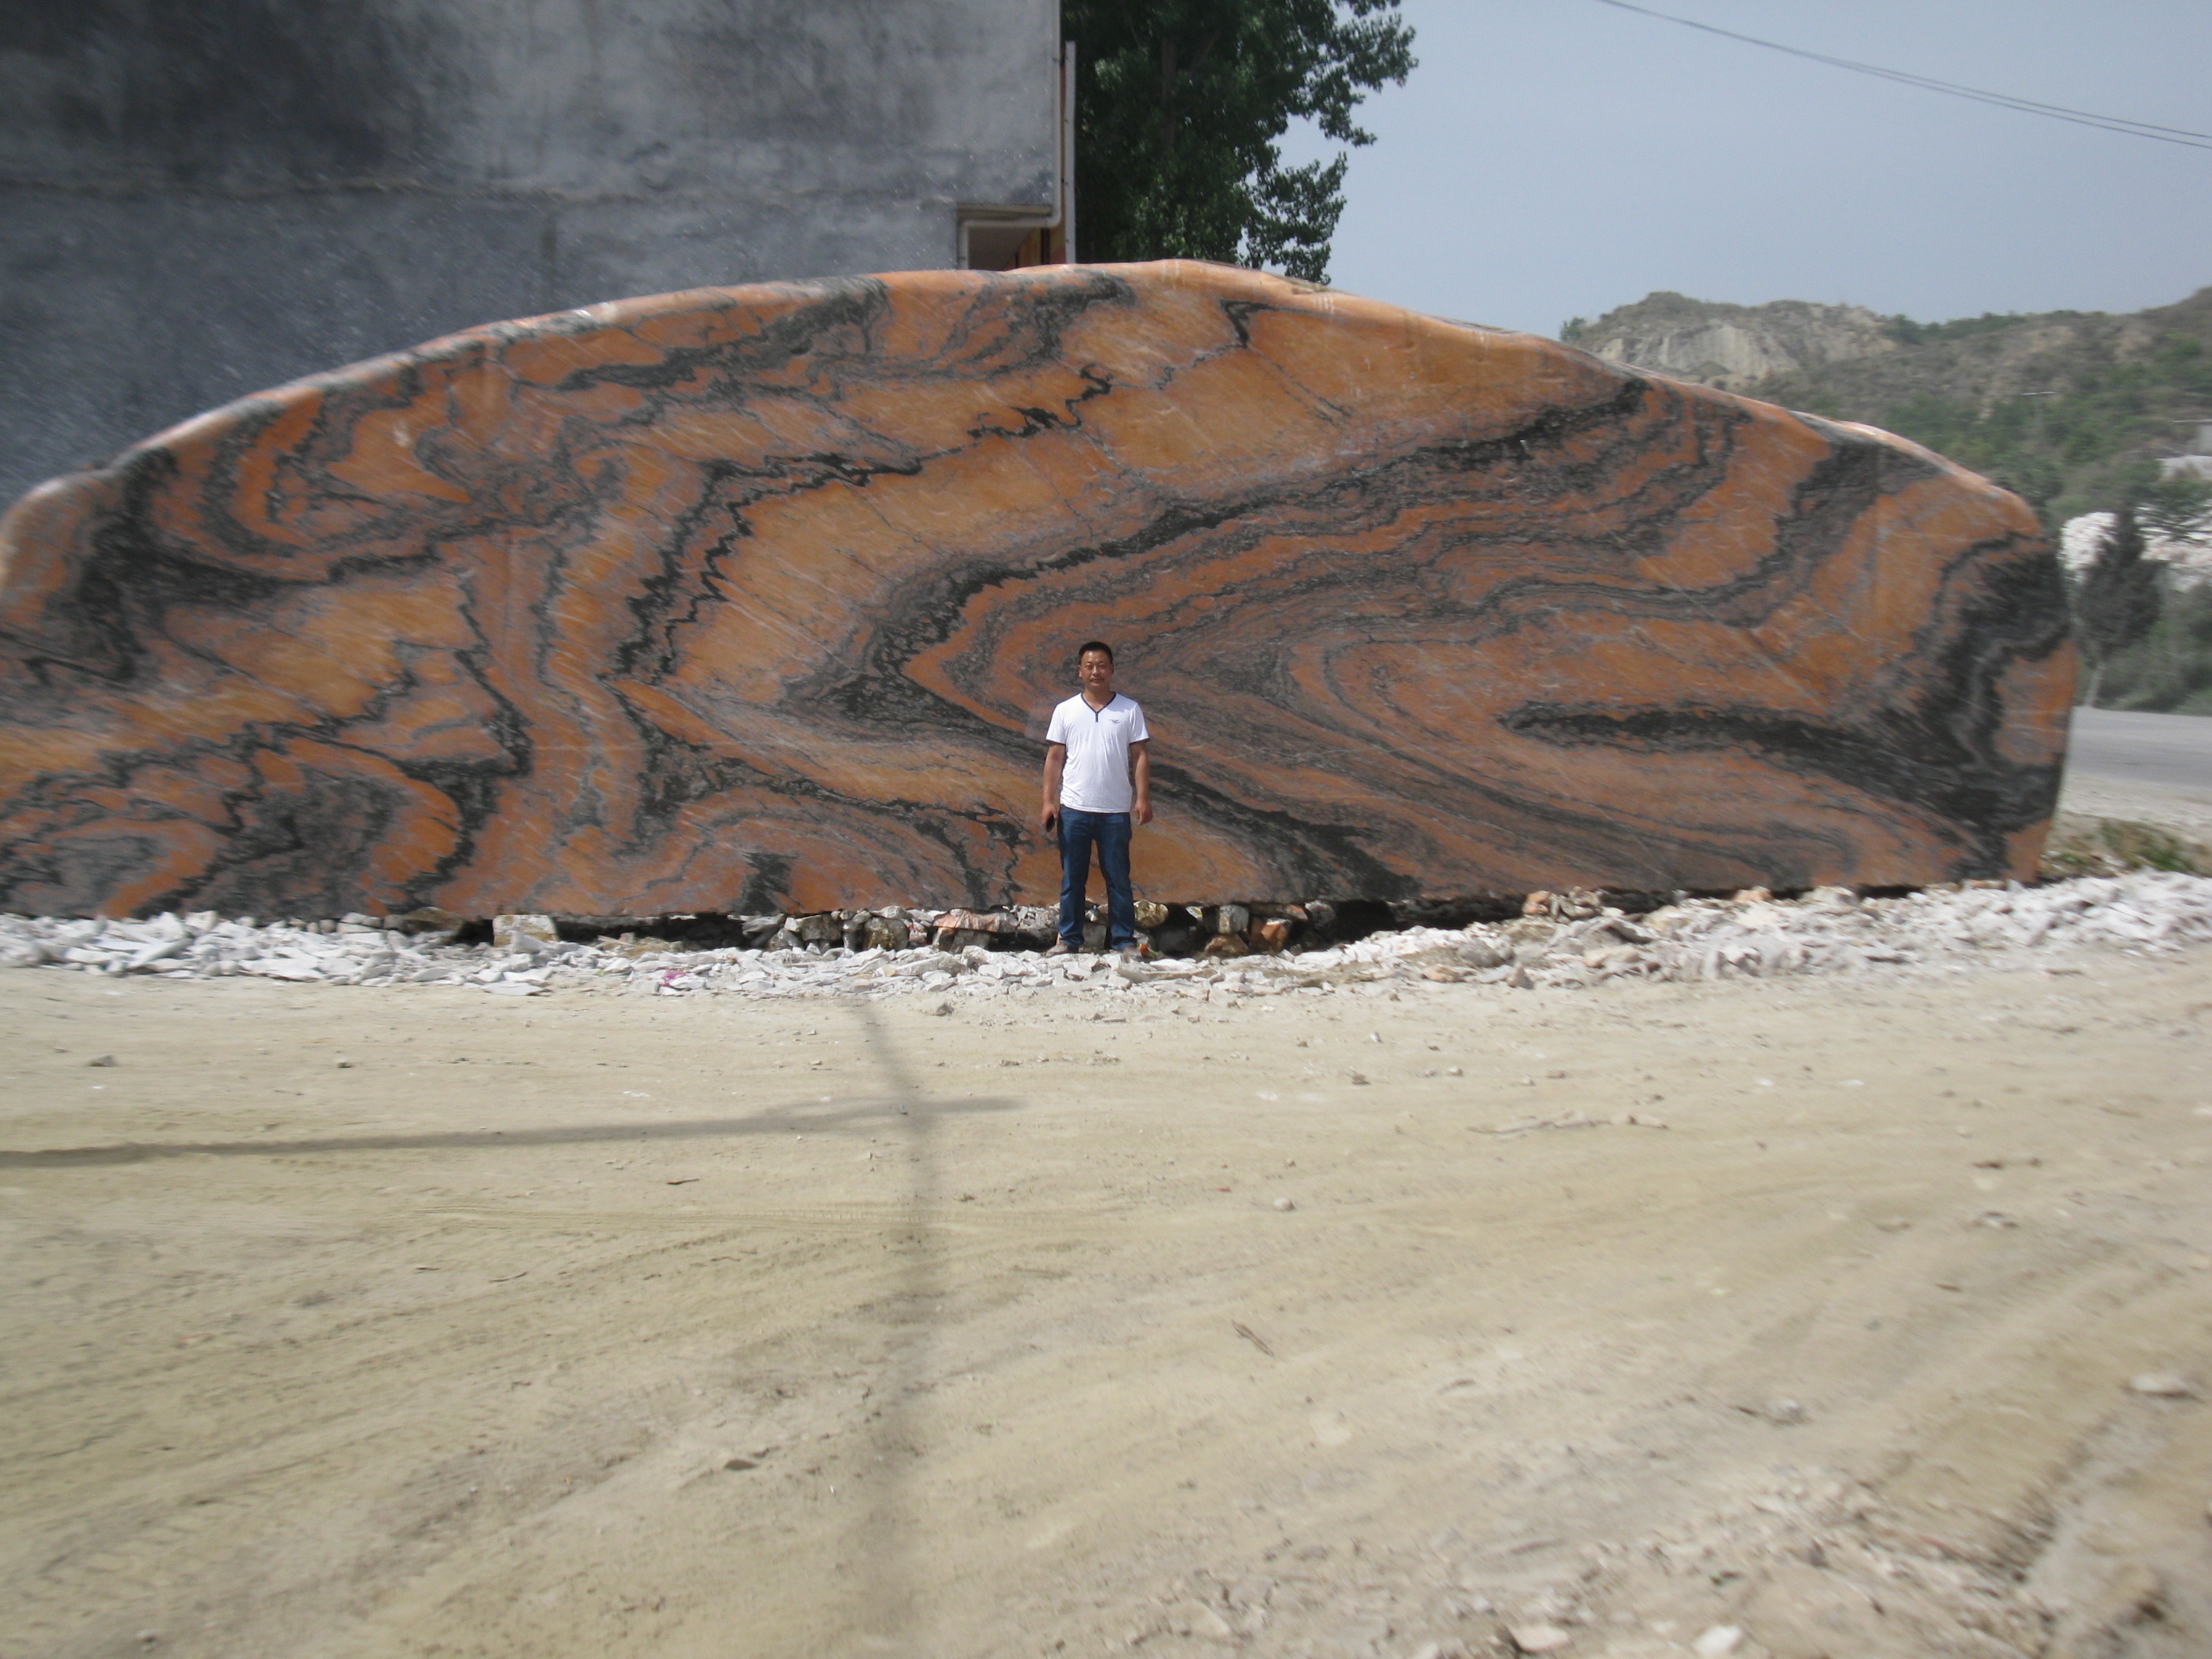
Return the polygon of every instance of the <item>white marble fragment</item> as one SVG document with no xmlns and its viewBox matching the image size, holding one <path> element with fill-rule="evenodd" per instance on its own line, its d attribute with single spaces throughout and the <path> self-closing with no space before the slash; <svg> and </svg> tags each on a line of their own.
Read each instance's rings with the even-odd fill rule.
<svg viewBox="0 0 2212 1659">
<path fill-rule="evenodd" d="M 1543 1655 L 1561 1651 L 1571 1644 L 1572 1638 L 1570 1632 L 1556 1626 L 1539 1623 L 1513 1626 L 1507 1633 L 1516 1652 L 1528 1655 Z"/>
<path fill-rule="evenodd" d="M 2163 1398 L 2194 1398 L 2197 1391 L 2191 1380 L 2179 1373 L 2172 1371 L 2156 1371 L 2139 1374 L 2131 1378 L 2128 1387 L 2132 1392 L 2147 1396 Z"/>
<path fill-rule="evenodd" d="M 2107 948 L 2160 954 L 2212 940 L 2212 879 L 2156 871 L 2033 887 L 1969 886 L 1864 900 L 1845 889 L 1821 889 L 1802 898 L 1688 899 L 1637 918 L 1610 910 L 1576 920 L 1403 930 L 1303 954 L 1142 963 L 1090 956 L 1047 958 L 1034 951 L 849 949 L 778 935 L 771 948 L 659 951 L 640 957 L 557 940 L 545 917 L 504 916 L 491 946 L 454 947 L 447 933 L 407 936 L 357 912 L 336 923 L 297 924 L 197 912 L 134 921 L 0 916 L 0 966 L 57 965 L 94 974 L 216 977 L 237 974 L 303 982 L 495 984 L 559 969 L 565 982 L 633 982 L 644 990 L 748 995 L 871 995 L 907 988 L 988 999 L 1053 987 L 1148 998 L 1182 995 L 1232 1007 L 1241 998 L 1284 994 L 1453 994 L 1451 981 L 1571 990 L 1622 977 L 1690 980 L 1936 968 L 1996 953 Z M 912 912 L 924 931 L 935 916 Z"/>
</svg>

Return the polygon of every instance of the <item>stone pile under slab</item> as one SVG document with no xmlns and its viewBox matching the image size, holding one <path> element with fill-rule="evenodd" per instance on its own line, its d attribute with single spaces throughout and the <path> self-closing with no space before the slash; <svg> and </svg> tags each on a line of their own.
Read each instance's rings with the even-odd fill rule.
<svg viewBox="0 0 2212 1659">
<path fill-rule="evenodd" d="M 1426 981 L 1574 988 L 1623 978 L 1686 981 L 1951 967 L 2088 946 L 2157 953 L 2212 941 L 2212 878 L 2150 871 L 2036 885 L 1981 884 L 1872 897 L 1832 887 L 1795 898 L 1694 898 L 1632 916 L 1591 895 L 1532 897 L 1533 915 L 1457 928 L 1412 927 L 1327 949 L 1221 958 L 1156 961 L 987 949 L 686 948 L 653 939 L 566 943 L 524 918 L 502 918 L 493 945 L 457 945 L 449 931 L 410 935 L 398 925 L 358 915 L 334 924 L 258 924 L 202 912 L 138 921 L 0 916 L 0 965 L 191 979 L 234 975 L 368 987 L 420 984 L 478 988 L 492 994 L 522 997 L 558 989 L 615 988 L 651 995 L 872 996 L 917 993 L 966 998 L 1016 995 L 1061 987 L 1104 994 L 1197 998 L 1214 1001 L 1293 993 L 1384 994 L 1400 984 Z"/>
</svg>

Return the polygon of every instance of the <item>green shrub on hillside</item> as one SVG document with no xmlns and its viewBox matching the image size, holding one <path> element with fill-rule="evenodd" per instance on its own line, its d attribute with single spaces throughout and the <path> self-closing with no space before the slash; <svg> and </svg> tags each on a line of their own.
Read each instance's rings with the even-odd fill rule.
<svg viewBox="0 0 2212 1659">
<path fill-rule="evenodd" d="M 1902 314 L 1887 319 L 1885 332 L 1902 344 L 1913 345 L 1968 337 L 2008 328 L 2024 320 L 2021 313 L 1984 313 L 1981 316 L 1923 324 Z M 2045 315 L 2063 318 L 2077 318 L 2083 314 L 2076 312 L 2059 312 Z"/>
<path fill-rule="evenodd" d="M 2102 706 L 2115 708 L 2212 715 L 2212 585 L 2186 588 L 2169 586 L 2158 619 L 2142 641 L 2114 653 L 2106 666 L 2099 699 Z"/>
<path fill-rule="evenodd" d="M 1964 396 L 1933 389 L 1911 392 L 1870 408 L 1847 396 L 1818 392 L 1801 407 L 1830 416 L 1869 422 L 1918 442 L 2018 493 L 2036 509 L 2052 534 L 2067 520 L 2085 512 L 2114 509 L 2144 496 L 2158 475 L 2156 455 L 2171 452 L 2179 433 L 2212 415 L 2212 354 L 2200 340 L 2174 333 L 2160 338 L 2154 353 L 2143 361 L 2116 362 L 2090 349 L 2066 355 L 2048 376 L 2051 384 L 2008 394 Z"/>
<path fill-rule="evenodd" d="M 2158 477 L 2158 459 L 2183 450 L 2199 423 L 2212 420 L 2212 288 L 2179 304 L 2122 317 L 2072 312 L 1971 318 L 1932 325 L 1892 318 L 1885 330 L 1903 349 L 1784 375 L 1753 389 L 1755 395 L 1830 417 L 1869 422 L 1905 436 L 1994 479 L 2032 503 L 2054 537 L 2063 521 L 2087 511 L 2112 510 L 2144 500 Z"/>
</svg>

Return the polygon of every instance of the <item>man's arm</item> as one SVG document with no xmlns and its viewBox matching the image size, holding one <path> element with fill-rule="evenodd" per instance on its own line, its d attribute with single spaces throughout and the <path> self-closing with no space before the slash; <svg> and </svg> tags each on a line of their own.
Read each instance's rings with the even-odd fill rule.
<svg viewBox="0 0 2212 1659">
<path fill-rule="evenodd" d="M 1042 801 L 1038 821 L 1041 831 L 1050 832 L 1060 811 L 1060 797 L 1062 775 L 1066 752 L 1066 744 L 1050 742 L 1047 746 L 1043 765 Z"/>
<path fill-rule="evenodd" d="M 1149 740 L 1140 740 L 1131 744 L 1134 798 L 1133 815 L 1133 823 L 1139 825 L 1149 823 L 1154 817 L 1150 799 Z"/>
</svg>

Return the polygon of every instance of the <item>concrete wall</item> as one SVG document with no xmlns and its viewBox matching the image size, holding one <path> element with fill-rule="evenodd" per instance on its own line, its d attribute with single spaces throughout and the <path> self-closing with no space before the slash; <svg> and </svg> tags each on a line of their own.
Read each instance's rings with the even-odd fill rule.
<svg viewBox="0 0 2212 1659">
<path fill-rule="evenodd" d="M 15 0 L 0 58 L 0 504 L 48 476 L 93 462 L 188 415 L 258 389 L 477 324 L 635 295 L 778 278 L 955 265 L 957 204 L 1049 209 L 1057 191 L 1057 9 L 1054 0 Z"/>
</svg>

